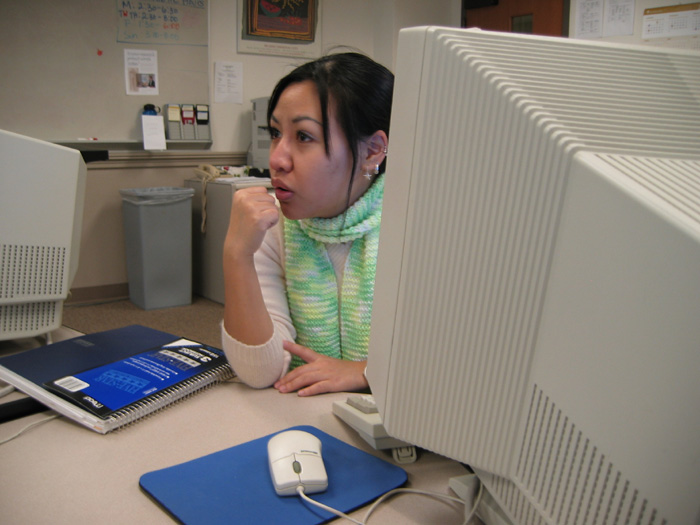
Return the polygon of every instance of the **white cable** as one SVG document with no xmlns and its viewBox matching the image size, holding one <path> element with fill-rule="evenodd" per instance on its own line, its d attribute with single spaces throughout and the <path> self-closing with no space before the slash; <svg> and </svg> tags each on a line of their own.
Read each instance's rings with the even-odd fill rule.
<svg viewBox="0 0 700 525">
<path fill-rule="evenodd" d="M 297 492 L 301 498 L 307 502 L 331 513 L 339 517 L 344 518 L 358 525 L 364 525 L 364 523 L 356 520 L 353 518 L 337 510 L 327 506 L 310 498 L 305 494 L 302 486 L 297 487 Z"/>
<path fill-rule="evenodd" d="M 399 493 L 410 493 L 459 503 L 465 506 L 465 502 L 460 498 L 438 493 L 413 489 L 403 488 L 395 489 L 384 494 L 375 501 L 368 510 L 363 521 L 359 521 L 333 508 L 327 506 L 308 497 L 303 491 L 303 487 L 298 487 L 297 492 L 301 498 L 305 501 L 337 516 L 348 520 L 358 525 L 366 525 L 371 515 L 378 507 L 382 503 L 387 499 Z M 470 514 L 465 519 L 464 525 L 467 525 L 474 515 L 481 496 L 481 486 L 479 493 Z"/>
<path fill-rule="evenodd" d="M 26 426 L 18 432 L 11 436 L 0 441 L 0 445 L 3 445 L 16 438 L 23 434 L 25 432 L 39 425 L 47 422 L 53 419 L 60 417 L 57 413 L 48 417 L 34 422 Z"/>
<path fill-rule="evenodd" d="M 475 515 L 482 498 L 483 492 L 483 484 L 479 479 L 479 489 L 476 497 L 472 505 L 471 511 L 466 515 L 464 520 L 463 525 L 467 525 L 471 522 Z"/>
<path fill-rule="evenodd" d="M 400 489 L 395 489 L 386 493 L 377 499 L 368 510 L 365 516 L 364 524 L 368 523 L 369 518 L 379 505 L 389 498 L 400 493 L 408 493 L 420 495 L 433 498 L 456 502 L 464 505 L 465 503 L 462 499 L 444 494 L 406 488 L 398 488 Z"/>
<path fill-rule="evenodd" d="M 15 391 L 15 388 L 11 385 L 7 385 L 1 388 L 0 389 L 0 398 L 4 397 Z"/>
</svg>

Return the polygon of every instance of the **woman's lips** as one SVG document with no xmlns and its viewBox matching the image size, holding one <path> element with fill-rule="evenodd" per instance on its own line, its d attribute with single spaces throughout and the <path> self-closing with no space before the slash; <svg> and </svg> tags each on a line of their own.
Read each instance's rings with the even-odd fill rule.
<svg viewBox="0 0 700 525">
<path fill-rule="evenodd" d="M 275 190 L 275 194 L 278 201 L 283 202 L 288 201 L 293 196 L 293 192 L 283 186 L 279 185 L 273 185 Z"/>
</svg>

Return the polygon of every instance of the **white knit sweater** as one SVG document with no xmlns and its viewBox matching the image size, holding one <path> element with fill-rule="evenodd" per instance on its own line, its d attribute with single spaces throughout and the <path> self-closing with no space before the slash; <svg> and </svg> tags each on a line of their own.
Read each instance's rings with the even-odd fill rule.
<svg viewBox="0 0 700 525">
<path fill-rule="evenodd" d="M 281 347 L 284 340 L 295 341 L 296 331 L 291 320 L 286 295 L 284 263 L 284 245 L 281 219 L 277 225 L 270 229 L 265 236 L 261 247 L 255 255 L 254 261 L 265 303 L 273 323 L 274 331 L 269 341 L 261 345 L 251 346 L 238 341 L 229 335 L 222 324 L 222 346 L 228 360 L 238 377 L 245 383 L 254 388 L 264 388 L 270 386 L 287 373 L 292 356 Z M 342 277 L 350 248 L 352 243 L 326 245 L 335 273 L 339 291 L 342 285 Z"/>
</svg>

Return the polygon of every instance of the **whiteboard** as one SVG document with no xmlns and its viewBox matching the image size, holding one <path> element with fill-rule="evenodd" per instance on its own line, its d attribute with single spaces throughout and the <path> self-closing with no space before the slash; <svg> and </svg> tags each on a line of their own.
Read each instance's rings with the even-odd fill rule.
<svg viewBox="0 0 700 525">
<path fill-rule="evenodd" d="M 208 0 L 2 0 L 2 15 L 0 19 L 0 91 L 3 103 L 0 113 L 0 128 L 45 140 L 65 142 L 87 137 L 116 142 L 141 139 L 140 115 L 144 104 L 150 103 L 162 107 L 169 103 L 208 104 Z M 157 95 L 127 95 L 124 61 L 124 49 L 148 49 L 157 53 L 159 87 Z"/>
</svg>

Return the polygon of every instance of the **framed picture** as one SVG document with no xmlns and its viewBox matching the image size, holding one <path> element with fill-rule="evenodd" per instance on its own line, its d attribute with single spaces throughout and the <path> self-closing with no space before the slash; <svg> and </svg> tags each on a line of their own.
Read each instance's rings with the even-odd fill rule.
<svg viewBox="0 0 700 525">
<path fill-rule="evenodd" d="M 271 55 L 311 58 L 315 58 L 321 55 L 321 45 L 319 17 L 320 13 L 320 0 L 239 0 L 239 25 L 238 52 Z"/>
</svg>

